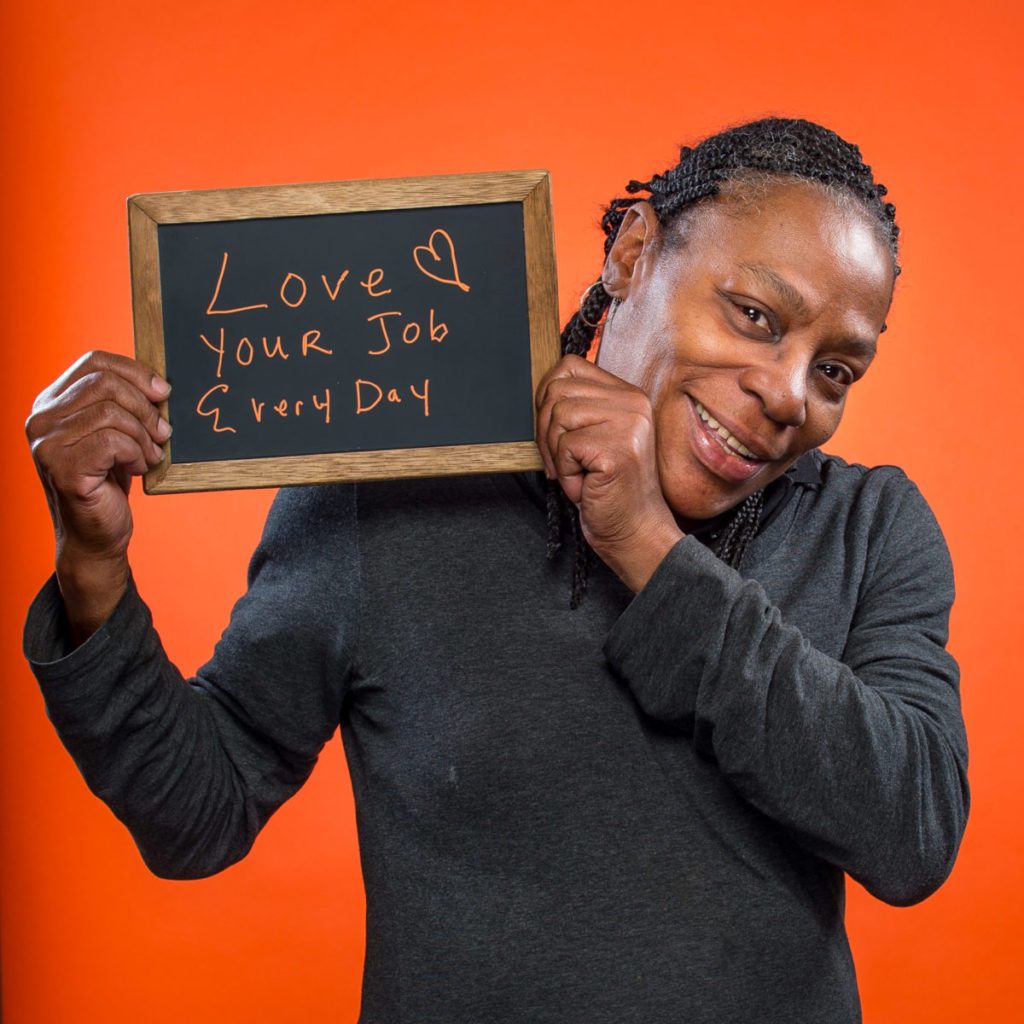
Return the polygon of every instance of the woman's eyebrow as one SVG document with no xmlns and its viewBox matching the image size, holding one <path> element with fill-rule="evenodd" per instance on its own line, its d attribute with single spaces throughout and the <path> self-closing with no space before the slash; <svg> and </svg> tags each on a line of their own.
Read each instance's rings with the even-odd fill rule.
<svg viewBox="0 0 1024 1024">
<path fill-rule="evenodd" d="M 738 267 L 751 273 L 764 284 L 772 289 L 789 305 L 799 314 L 807 312 L 807 304 L 804 298 L 796 288 L 774 271 L 765 265 L 757 263 L 741 263 Z"/>
<path fill-rule="evenodd" d="M 843 344 L 844 349 L 849 355 L 863 359 L 869 362 L 874 358 L 877 353 L 877 345 L 873 340 L 869 340 L 856 337 L 844 339 Z"/>
<path fill-rule="evenodd" d="M 806 313 L 808 309 L 807 302 L 798 290 L 783 277 L 766 265 L 757 263 L 739 263 L 739 268 L 749 272 L 765 285 L 771 288 L 798 314 Z M 874 339 L 852 336 L 844 340 L 844 346 L 851 355 L 870 361 L 876 356 L 877 346 Z"/>
</svg>

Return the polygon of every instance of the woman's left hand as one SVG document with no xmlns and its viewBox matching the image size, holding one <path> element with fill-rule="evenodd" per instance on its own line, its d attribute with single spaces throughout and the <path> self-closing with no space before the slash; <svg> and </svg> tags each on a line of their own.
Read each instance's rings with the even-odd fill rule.
<svg viewBox="0 0 1024 1024">
<path fill-rule="evenodd" d="M 684 535 L 665 501 L 658 476 L 655 430 L 650 402 L 645 392 L 579 357 L 565 356 L 542 380 L 537 391 L 537 441 L 548 478 L 559 482 L 568 498 L 578 507 L 584 536 L 593 549 L 635 593 L 643 587 L 673 545 Z"/>
</svg>

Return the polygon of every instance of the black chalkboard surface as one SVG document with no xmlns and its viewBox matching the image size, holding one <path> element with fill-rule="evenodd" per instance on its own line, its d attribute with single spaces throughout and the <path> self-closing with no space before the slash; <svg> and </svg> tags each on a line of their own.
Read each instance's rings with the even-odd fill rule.
<svg viewBox="0 0 1024 1024">
<path fill-rule="evenodd" d="M 140 195 L 129 200 L 137 356 L 167 377 L 173 389 L 164 411 L 174 430 L 167 459 L 145 478 L 148 492 L 266 486 L 334 480 L 540 468 L 533 436 L 533 395 L 538 379 L 558 357 L 557 322 L 548 178 L 545 172 L 508 173 Z"/>
</svg>

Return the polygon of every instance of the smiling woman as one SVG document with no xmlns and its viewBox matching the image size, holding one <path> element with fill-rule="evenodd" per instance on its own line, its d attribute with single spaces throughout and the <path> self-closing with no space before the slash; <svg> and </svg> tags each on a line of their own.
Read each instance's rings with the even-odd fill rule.
<svg viewBox="0 0 1024 1024">
<path fill-rule="evenodd" d="M 633 567 L 614 566 L 632 588 L 638 591 L 682 532 L 673 528 L 735 509 L 732 519 L 748 541 L 756 531 L 767 488 L 804 453 L 825 443 L 838 428 L 849 387 L 867 371 L 885 323 L 898 266 L 895 210 L 854 147 L 823 127 L 801 120 L 767 119 L 728 130 L 682 152 L 679 165 L 646 183 L 630 182 L 628 192 L 649 192 L 650 199 L 613 199 L 604 217 L 606 259 L 602 274 L 563 333 L 563 352 L 584 355 L 605 312 L 598 362 L 618 383 L 577 361 L 565 361 L 542 385 L 540 441 L 553 480 L 558 457 L 572 482 L 568 491 L 550 490 L 553 529 L 559 530 L 559 511 L 569 515 L 579 535 L 613 565 L 611 547 L 626 550 Z M 592 435 L 583 405 L 588 384 L 614 385 L 624 381 L 636 386 L 650 401 L 658 485 L 665 499 L 657 517 L 653 486 L 639 488 L 636 515 L 616 508 L 613 536 L 606 537 L 589 493 L 609 491 L 591 459 L 608 457 L 602 440 L 593 452 L 586 443 Z M 587 546 L 579 543 L 572 602 L 578 605 L 586 579 Z M 731 564 L 738 565 L 745 545 L 734 543 L 736 528 L 724 532 L 723 544 L 732 548 Z M 600 401 L 597 420 L 607 422 L 607 401 Z M 562 416 L 551 417 L 554 402 L 561 403 Z M 577 399 L 572 415 L 567 415 L 569 398 Z M 585 478 L 590 492 L 575 488 Z"/>
<path fill-rule="evenodd" d="M 52 720 L 90 785 L 129 828 L 151 870 L 170 879 L 212 875 L 246 855 L 269 816 L 309 777 L 322 747 L 340 723 L 354 792 L 367 905 L 363 1022 L 691 1024 L 853 1024 L 861 1019 L 857 983 L 843 919 L 846 873 L 890 904 L 913 904 L 941 886 L 956 858 L 969 806 L 957 665 L 945 650 L 953 586 L 945 543 L 923 497 L 899 469 L 852 466 L 819 450 L 837 427 L 849 389 L 867 370 L 886 318 L 897 268 L 893 214 L 853 146 L 807 122 L 767 121 L 732 130 L 684 153 L 679 166 L 610 206 L 603 273 L 564 332 L 564 357 L 538 388 L 538 440 L 549 482 L 531 474 L 282 489 L 250 566 L 249 585 L 210 661 L 187 683 L 168 658 L 128 570 L 129 479 L 159 461 L 169 430 L 156 411 L 169 386 L 135 361 L 97 352 L 81 360 L 38 398 L 28 430 L 53 517 L 58 568 L 31 606 L 24 641 Z M 578 540 L 570 611 L 561 574 L 535 555 L 566 517 Z M 597 366 L 583 358 L 604 319 Z"/>
</svg>

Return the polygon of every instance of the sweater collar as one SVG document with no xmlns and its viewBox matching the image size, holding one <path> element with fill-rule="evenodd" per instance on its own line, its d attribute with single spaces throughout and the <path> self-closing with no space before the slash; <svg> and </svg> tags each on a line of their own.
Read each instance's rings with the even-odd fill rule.
<svg viewBox="0 0 1024 1024">
<path fill-rule="evenodd" d="M 822 484 L 820 468 L 820 452 L 816 449 L 804 453 L 785 473 L 766 488 L 765 503 L 758 529 L 759 533 L 775 519 L 799 489 L 819 489 Z M 538 509 L 546 511 L 546 481 L 542 472 L 515 474 L 514 478 Z M 734 510 L 730 509 L 717 516 L 704 521 L 689 531 L 694 536 L 705 544 L 713 544 L 729 521 Z"/>
<path fill-rule="evenodd" d="M 818 458 L 820 454 L 816 449 L 805 453 L 781 476 L 765 488 L 765 502 L 758 526 L 759 534 L 779 515 L 798 489 L 820 489 L 822 482 Z M 734 509 L 730 509 L 691 528 L 689 532 L 704 543 L 709 544 L 717 540 L 721 532 L 731 519 Z"/>
</svg>

